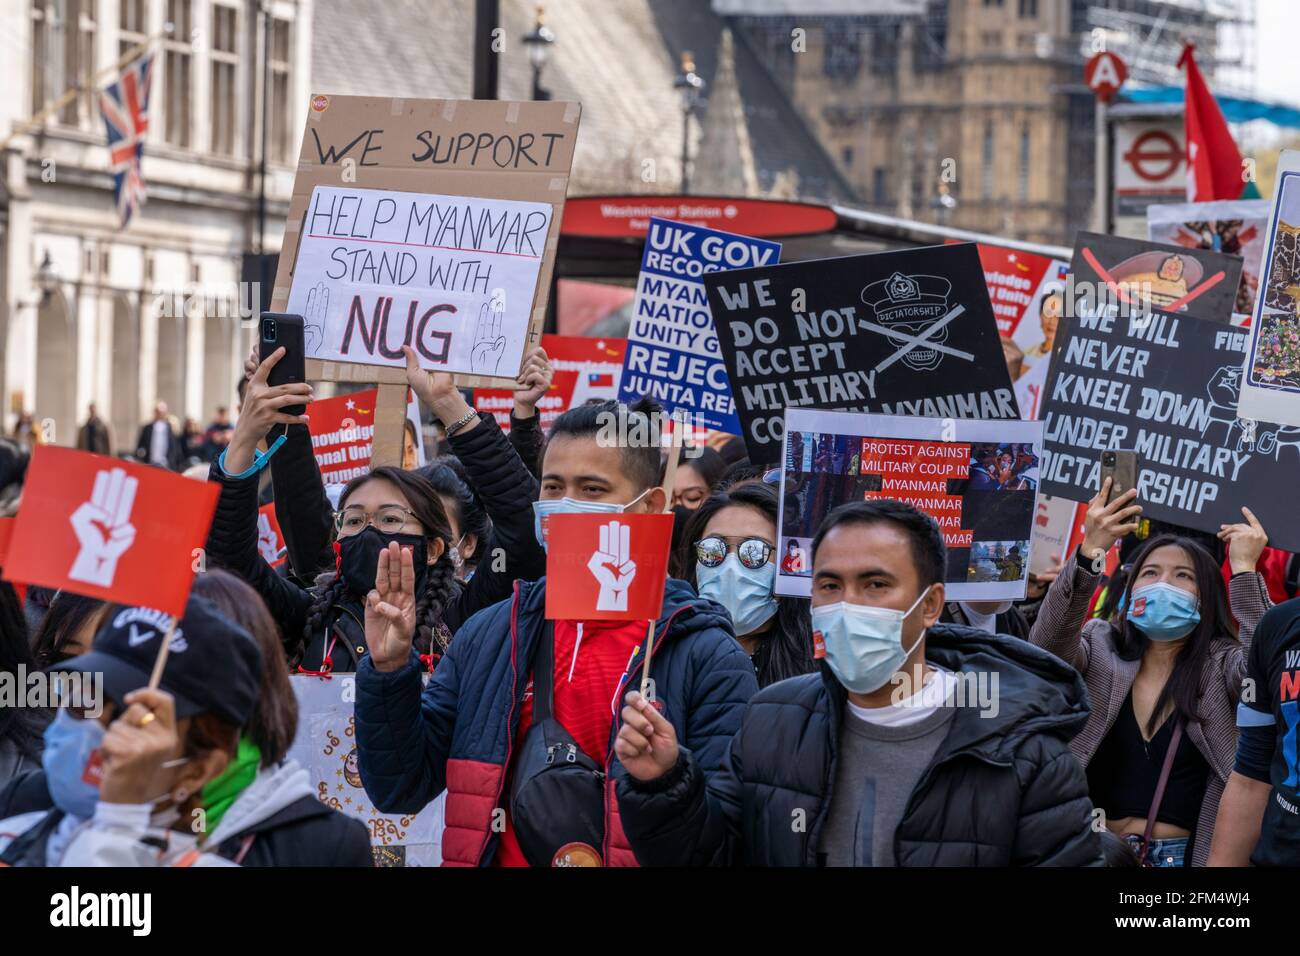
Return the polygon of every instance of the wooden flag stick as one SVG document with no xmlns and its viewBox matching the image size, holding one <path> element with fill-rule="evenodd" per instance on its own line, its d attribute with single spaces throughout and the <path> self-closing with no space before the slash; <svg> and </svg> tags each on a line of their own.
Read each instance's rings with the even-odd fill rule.
<svg viewBox="0 0 1300 956">
<path fill-rule="evenodd" d="M 655 629 L 655 620 L 648 621 L 648 627 L 644 655 L 642 674 L 640 686 L 640 692 L 643 697 L 648 697 L 650 657 L 652 652 Z"/>
<path fill-rule="evenodd" d="M 179 618 L 173 614 L 171 623 L 164 637 L 155 662 L 148 686 L 149 690 L 156 690 L 160 683 L 168 657 L 170 644 L 178 623 Z"/>
<path fill-rule="evenodd" d="M 681 444 L 675 434 L 673 440 L 668 450 L 663 486 L 665 493 L 665 512 L 671 512 L 671 499 L 675 483 L 675 479 L 681 452 Z M 649 675 L 655 628 L 655 621 L 651 620 L 649 624 L 644 653 L 640 691 L 642 696 L 646 696 L 650 679 Z"/>
</svg>

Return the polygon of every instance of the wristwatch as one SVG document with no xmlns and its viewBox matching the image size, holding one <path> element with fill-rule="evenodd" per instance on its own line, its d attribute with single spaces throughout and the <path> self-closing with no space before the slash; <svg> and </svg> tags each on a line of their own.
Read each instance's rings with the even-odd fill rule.
<svg viewBox="0 0 1300 956">
<path fill-rule="evenodd" d="M 478 412 L 472 409 L 466 415 L 449 425 L 445 425 L 445 431 L 448 437 L 452 436 L 458 431 L 468 424 L 478 416 Z"/>
<path fill-rule="evenodd" d="M 1077 563 L 1095 575 L 1100 575 L 1104 572 L 1106 565 L 1106 550 L 1099 550 L 1095 558 L 1088 558 L 1083 551 L 1081 543 L 1077 549 L 1078 558 Z"/>
</svg>

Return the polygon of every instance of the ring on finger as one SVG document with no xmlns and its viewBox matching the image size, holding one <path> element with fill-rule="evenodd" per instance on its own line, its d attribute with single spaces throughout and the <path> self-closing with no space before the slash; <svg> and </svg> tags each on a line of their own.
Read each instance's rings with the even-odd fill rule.
<svg viewBox="0 0 1300 956">
<path fill-rule="evenodd" d="M 143 728 L 155 720 L 157 716 L 152 712 L 146 712 L 141 718 L 137 725 L 139 727 Z"/>
</svg>

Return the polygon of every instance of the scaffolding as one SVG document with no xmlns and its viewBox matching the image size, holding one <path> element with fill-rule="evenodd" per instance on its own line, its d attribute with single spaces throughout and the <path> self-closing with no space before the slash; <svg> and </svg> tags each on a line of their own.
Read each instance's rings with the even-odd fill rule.
<svg viewBox="0 0 1300 956">
<path fill-rule="evenodd" d="M 1255 0 L 1072 0 L 1072 32 L 1078 35 L 1080 60 L 1103 48 L 1117 54 L 1127 63 L 1131 80 L 1157 86 L 1180 85 L 1184 81 L 1178 63 L 1184 40 L 1195 42 L 1197 63 L 1219 92 L 1250 97 L 1254 87 L 1255 57 Z"/>
</svg>

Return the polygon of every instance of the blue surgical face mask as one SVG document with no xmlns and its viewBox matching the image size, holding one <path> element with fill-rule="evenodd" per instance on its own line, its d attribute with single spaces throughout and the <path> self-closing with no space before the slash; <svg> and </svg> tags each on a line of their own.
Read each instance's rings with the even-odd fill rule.
<svg viewBox="0 0 1300 956">
<path fill-rule="evenodd" d="M 545 550 L 547 546 L 545 527 L 546 519 L 553 514 L 582 513 L 621 513 L 639 502 L 651 489 L 647 490 L 627 504 L 580 500 L 567 497 L 559 499 L 545 499 L 532 502 L 535 515 L 535 536 L 540 546 Z"/>
<path fill-rule="evenodd" d="M 42 762 L 49 791 L 56 806 L 67 814 L 82 819 L 92 818 L 99 795 L 99 787 L 82 779 L 88 763 L 102 742 L 105 730 L 97 720 L 77 718 L 61 708 L 55 718 L 45 729 Z"/>
<path fill-rule="evenodd" d="M 106 730 L 97 720 L 73 717 L 66 709 L 60 709 L 45 731 L 42 763 L 48 788 L 55 805 L 70 816 L 85 820 L 92 819 L 99 796 L 99 786 L 85 781 L 86 768 L 92 756 L 101 746 Z M 192 758 L 182 757 L 162 762 L 159 769 L 169 769 L 186 763 Z M 155 812 L 150 821 L 157 825 L 167 825 L 178 816 L 173 812 L 169 818 L 160 818 Z M 152 805 L 170 799 L 168 793 L 148 802 Z"/>
<path fill-rule="evenodd" d="M 1196 597 L 1181 588 L 1163 582 L 1159 582 L 1133 589 L 1131 603 L 1126 612 L 1126 619 L 1153 641 L 1169 641 L 1181 639 L 1192 632 L 1201 620 Z"/>
<path fill-rule="evenodd" d="M 772 618 L 777 610 L 777 599 L 773 592 L 777 565 L 770 561 L 757 569 L 746 568 L 734 553 L 728 553 L 720 565 L 711 568 L 696 562 L 696 580 L 700 596 L 717 602 L 727 609 L 732 619 L 736 636 L 740 637 L 752 633 Z"/>
<path fill-rule="evenodd" d="M 871 693 L 885 685 L 924 636 L 924 631 L 910 648 L 904 649 L 902 645 L 903 622 L 921 602 L 931 589 L 926 588 L 906 611 L 843 602 L 812 608 L 811 619 L 815 640 L 820 639 L 826 661 L 836 678 L 847 690 L 861 694 Z"/>
</svg>

